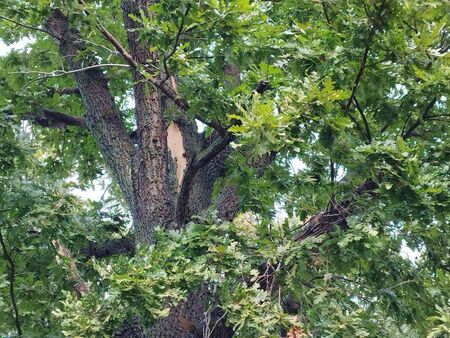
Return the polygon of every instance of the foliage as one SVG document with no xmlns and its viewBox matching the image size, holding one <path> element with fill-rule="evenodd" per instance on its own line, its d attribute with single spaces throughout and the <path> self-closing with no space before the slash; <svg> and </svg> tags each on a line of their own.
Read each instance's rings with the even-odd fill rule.
<svg viewBox="0 0 450 338">
<path fill-rule="evenodd" d="M 0 229 L 6 248 L 0 255 L 0 335 L 15 335 L 16 327 L 10 290 L 12 269 L 14 291 L 24 336 L 110 336 L 125 321 L 138 317 L 145 328 L 169 313 L 169 308 L 187 297 L 190 292 L 204 288 L 209 291 L 208 308 L 221 310 L 238 337 L 277 337 L 281 334 L 327 337 L 444 337 L 449 334 L 450 266 L 449 172 L 450 168 L 449 118 L 450 66 L 449 2 L 440 0 L 220 1 L 162 0 L 151 6 L 152 17 L 132 17 L 143 25 L 138 38 L 148 40 L 160 61 L 150 76 L 163 72 L 165 67 L 177 75 L 179 95 L 189 102 L 188 119 L 200 116 L 207 121 L 216 121 L 235 136 L 224 176 L 216 185 L 215 191 L 228 184 L 236 186 L 242 201 L 241 215 L 229 223 L 219 220 L 212 209 L 192 220 L 185 229 L 174 231 L 156 229 L 156 245 L 139 247 L 134 256 L 117 256 L 98 261 L 84 258 L 80 251 L 90 242 L 98 243 L 132 233 L 119 188 L 113 183 L 109 200 L 89 201 L 73 196 L 73 188 L 90 188 L 95 180 L 110 177 L 97 145 L 87 129 L 74 126 L 40 125 L 33 119 L 46 108 L 80 118 L 84 115 L 82 97 L 62 94 L 61 89 L 76 86 L 51 37 L 38 29 L 52 10 L 59 7 L 83 36 L 85 47 L 77 59 L 94 59 L 104 64 L 125 63 L 97 30 L 97 19 L 125 46 L 120 1 L 5 0 L 0 11 L 0 38 L 8 44 L 30 38 L 27 48 L 11 51 L 0 59 Z M 332 233 L 301 241 L 293 240 L 308 219 L 335 204 L 355 196 L 345 230 L 336 226 Z M 102 67 L 128 132 L 135 128 L 131 89 L 134 81 L 126 67 Z M 68 246 L 80 275 L 89 284 L 90 292 L 80 297 L 74 291 L 70 260 L 55 259 L 54 239 Z M 173 48 L 182 18 L 187 12 L 183 38 L 165 66 L 162 59 Z M 236 86 L 223 71 L 224 63 L 236 64 L 240 70 L 240 83 Z M 357 197 L 354 190 L 369 178 L 377 182 L 377 190 Z M 277 157 L 262 173 L 252 164 L 267 153 Z M 262 79 L 270 85 L 263 95 L 252 91 Z M 180 112 L 168 110 L 166 120 L 176 119 Z M 412 250 L 418 258 L 404 257 Z M 205 135 L 214 132 L 206 126 Z"/>
</svg>

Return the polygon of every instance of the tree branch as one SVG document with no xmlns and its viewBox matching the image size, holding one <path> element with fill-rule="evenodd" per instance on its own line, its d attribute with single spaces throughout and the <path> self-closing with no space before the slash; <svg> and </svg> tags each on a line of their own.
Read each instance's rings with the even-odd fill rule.
<svg viewBox="0 0 450 338">
<path fill-rule="evenodd" d="M 18 336 L 22 336 L 22 330 L 20 321 L 19 312 L 16 300 L 15 292 L 14 288 L 15 280 L 15 264 L 10 254 L 7 249 L 2 233 L 0 228 L 0 243 L 2 248 L 3 254 L 9 265 L 9 286 L 10 296 L 14 313 L 14 318 Z"/>
<path fill-rule="evenodd" d="M 190 105 L 175 92 L 171 86 L 167 85 L 166 80 L 161 80 L 156 77 L 151 75 L 153 73 L 151 70 L 149 65 L 141 65 L 134 59 L 114 36 L 105 28 L 102 25 L 98 24 L 98 29 L 109 42 L 115 47 L 118 52 L 131 68 L 136 71 L 145 79 L 151 83 L 154 87 L 158 89 L 166 96 L 183 112 L 189 111 Z M 219 124 L 213 121 L 210 122 L 205 120 L 200 116 L 196 114 L 195 118 L 222 134 L 223 134 L 224 130 Z M 142 73 L 141 67 L 146 73 Z"/>
<path fill-rule="evenodd" d="M 86 247 L 80 250 L 80 254 L 83 255 L 85 260 L 89 259 L 93 257 L 99 259 L 109 257 L 114 255 L 121 254 L 133 255 L 135 251 L 135 241 L 128 237 L 123 237 L 119 239 L 112 240 L 102 243 L 91 243 Z"/>
<path fill-rule="evenodd" d="M 179 45 L 179 41 L 181 36 L 183 33 L 184 24 L 188 14 L 191 7 L 191 6 L 190 2 L 186 5 L 186 9 L 176 35 L 174 45 L 170 52 L 164 55 L 163 60 L 163 64 L 166 75 L 165 80 L 166 80 L 170 77 L 170 73 L 168 67 L 167 62 L 173 55 L 176 51 Z"/>
<path fill-rule="evenodd" d="M 84 122 L 91 132 L 99 147 L 100 151 L 112 173 L 119 185 L 129 206 L 133 207 L 131 173 L 131 160 L 134 149 L 108 86 L 108 82 L 104 74 L 100 69 L 104 65 L 97 65 L 93 59 L 90 64 L 76 56 L 86 48 L 80 37 L 80 33 L 69 25 L 68 19 L 60 10 L 56 9 L 51 12 L 44 25 L 47 30 L 60 37 L 56 42 L 62 57 L 68 64 L 83 98 L 84 113 Z M 129 65 L 120 65 L 127 67 Z"/>
<path fill-rule="evenodd" d="M 188 201 L 188 197 L 191 186 L 196 173 L 213 159 L 217 155 L 224 150 L 234 138 L 234 135 L 227 133 L 226 135 L 217 139 L 198 156 L 193 158 L 190 164 L 186 167 L 179 193 L 177 198 L 175 214 L 175 222 L 180 227 L 184 223 L 186 215 L 186 206 Z"/>
<path fill-rule="evenodd" d="M 52 240 L 52 243 L 57 253 L 57 259 L 59 256 L 63 260 L 57 260 L 58 264 L 65 266 L 69 272 L 69 276 L 70 280 L 74 283 L 74 288 L 77 295 L 79 297 L 90 292 L 89 286 L 84 280 L 80 274 L 76 265 L 76 261 L 71 254 L 68 248 L 62 244 L 59 240 Z"/>
<path fill-rule="evenodd" d="M 190 164 L 186 167 L 177 200 L 175 212 L 175 221 L 178 226 L 180 226 L 184 223 L 186 216 L 186 204 L 187 206 L 189 192 L 194 178 L 197 172 L 206 165 L 220 153 L 227 148 L 227 146 L 236 138 L 233 134 L 225 130 L 201 153 L 192 159 Z M 265 80 L 261 80 L 257 85 L 254 91 L 262 95 L 269 87 L 269 83 Z M 236 121 L 233 123 L 240 123 L 240 121 Z"/>
<path fill-rule="evenodd" d="M 327 10 L 326 4 L 323 0 L 321 3 L 323 10 L 325 18 L 328 24 L 331 25 L 332 23 L 328 13 L 328 8 Z"/>
<path fill-rule="evenodd" d="M 375 33 L 375 28 L 376 27 L 372 26 L 371 30 L 370 30 L 366 45 L 360 60 L 360 64 L 359 69 L 353 84 L 351 95 L 344 109 L 344 114 L 348 114 L 350 108 L 353 102 L 356 91 L 359 85 L 364 73 L 365 67 L 367 60 L 372 40 Z"/>
<path fill-rule="evenodd" d="M 41 108 L 38 113 L 33 112 L 29 112 L 23 116 L 26 119 L 31 119 L 34 123 L 44 127 L 64 128 L 66 126 L 71 126 L 84 127 L 85 123 L 84 118 L 70 116 L 57 111 L 52 110 L 45 108 Z"/>
<path fill-rule="evenodd" d="M 371 143 L 372 138 L 370 128 L 367 120 L 363 110 L 358 101 L 355 94 L 355 96 L 353 98 L 355 106 L 357 109 L 364 123 L 366 132 L 366 135 L 368 139 L 368 143 Z"/>
<path fill-rule="evenodd" d="M 42 32 L 47 34 L 58 40 L 60 40 L 60 37 L 56 35 L 51 32 L 41 28 L 26 24 L 20 22 L 10 18 L 0 15 L 0 19 L 2 19 L 6 21 L 8 21 L 22 27 L 33 30 Z"/>
<path fill-rule="evenodd" d="M 105 67 L 122 67 L 129 68 L 129 65 L 123 64 L 96 64 L 92 65 L 67 71 L 62 69 L 63 70 L 55 70 L 51 72 L 29 71 L 17 72 L 11 73 L 13 74 L 17 73 L 22 74 L 30 74 L 35 73 L 41 75 L 40 79 L 50 78 L 63 76 L 66 75 L 71 74 L 88 71 L 94 69 Z"/>
<path fill-rule="evenodd" d="M 373 193 L 378 186 L 378 185 L 373 179 L 368 179 L 353 192 L 353 196 L 338 203 L 332 201 L 326 211 L 320 213 L 310 218 L 303 226 L 298 233 L 294 236 L 294 240 L 301 241 L 311 237 L 316 237 L 329 232 L 333 231 L 335 226 L 337 226 L 342 229 L 346 229 L 348 227 L 346 219 L 349 216 L 354 212 L 353 205 L 356 199 L 364 194 Z"/>
<path fill-rule="evenodd" d="M 372 23 L 365 46 L 364 50 L 361 56 L 359 65 L 359 69 L 353 84 L 352 91 L 350 97 L 345 106 L 344 110 L 344 114 L 350 116 L 349 111 L 352 103 L 356 102 L 355 99 L 356 92 L 359 85 L 364 74 L 365 69 L 368 56 L 372 42 L 374 36 L 376 31 L 376 25 L 374 21 Z M 370 134 L 370 130 L 368 127 L 367 121 L 364 115 L 360 112 L 361 116 L 366 126 L 366 132 L 368 132 L 367 139 L 369 143 L 371 138 Z M 380 6 L 377 16 L 381 15 L 385 4 L 385 0 L 383 0 Z M 364 1 L 363 2 L 366 14 L 369 18 L 371 18 L 370 14 Z"/>
<path fill-rule="evenodd" d="M 80 96 L 81 94 L 81 93 L 78 87 L 66 87 L 64 88 L 57 89 L 53 88 L 49 88 L 47 92 L 47 95 L 50 97 L 54 96 L 56 94 L 61 95 L 59 96 L 70 95 L 75 95 Z"/>
</svg>

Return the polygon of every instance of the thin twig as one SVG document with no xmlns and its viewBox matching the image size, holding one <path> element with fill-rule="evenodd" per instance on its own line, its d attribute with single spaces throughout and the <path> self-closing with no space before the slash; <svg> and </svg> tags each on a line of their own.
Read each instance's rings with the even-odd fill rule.
<svg viewBox="0 0 450 338">
<path fill-rule="evenodd" d="M 93 65 L 82 68 L 76 69 L 70 71 L 62 70 L 55 70 L 51 72 L 31 71 L 15 72 L 9 73 L 11 74 L 37 74 L 42 75 L 42 79 L 49 78 L 58 77 L 70 74 L 86 71 L 92 69 L 104 67 L 119 67 L 130 68 L 130 66 L 126 64 L 96 64 L 98 65 Z"/>
<path fill-rule="evenodd" d="M 374 35 L 375 33 L 375 27 L 372 27 L 369 33 L 369 34 L 366 45 L 360 60 L 360 66 L 353 85 L 351 94 L 349 99 L 345 107 L 344 112 L 346 114 L 348 114 L 349 109 L 353 102 L 355 94 L 364 73 L 365 67 L 369 52 L 371 43 Z"/>
<path fill-rule="evenodd" d="M 369 53 L 373 38 L 375 34 L 376 30 L 376 25 L 372 21 L 372 23 L 367 39 L 364 50 L 361 56 L 360 60 L 360 64 L 358 72 L 354 81 L 350 97 L 344 109 L 344 114 L 349 115 L 349 111 L 351 106 L 354 101 L 357 89 L 359 85 L 364 74 Z M 369 20 L 372 19 L 369 12 L 365 1 L 363 1 L 364 8 L 367 16 L 368 16 Z M 385 1 L 383 1 L 381 5 L 380 9 L 377 15 L 380 16 L 384 7 Z M 369 135 L 368 136 L 368 142 L 370 140 Z"/>
<path fill-rule="evenodd" d="M 325 17 L 328 24 L 331 25 L 332 23 L 328 13 L 328 10 L 324 1 L 321 2 L 324 14 Z"/>
</svg>

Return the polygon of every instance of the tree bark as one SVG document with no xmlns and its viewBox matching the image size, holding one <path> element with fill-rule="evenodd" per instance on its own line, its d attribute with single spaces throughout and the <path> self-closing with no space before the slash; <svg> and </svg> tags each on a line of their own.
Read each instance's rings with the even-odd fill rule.
<svg viewBox="0 0 450 338">
<path fill-rule="evenodd" d="M 85 116 L 84 122 L 90 130 L 99 147 L 101 153 L 111 171 L 113 177 L 118 183 L 128 204 L 132 206 L 134 202 L 131 177 L 131 161 L 134 151 L 119 112 L 116 107 L 112 96 L 109 90 L 107 79 L 99 68 L 93 68 L 88 70 L 73 73 L 82 98 Z M 44 26 L 54 36 L 58 37 L 55 41 L 63 58 L 68 64 L 71 70 L 79 69 L 96 63 L 95 59 L 87 60 L 81 60 L 77 58 L 78 53 L 84 49 L 84 44 L 80 38 L 78 31 L 69 27 L 68 19 L 59 9 L 52 11 Z"/>
<path fill-rule="evenodd" d="M 153 243 L 153 230 L 155 226 L 170 227 L 173 222 L 173 214 L 174 210 L 173 193 L 174 188 L 169 179 L 170 175 L 168 163 L 167 126 L 163 117 L 160 91 L 150 87 L 147 82 L 143 82 L 141 76 L 137 71 L 133 70 L 135 106 L 135 113 L 137 128 L 137 149 L 133 163 L 132 177 L 135 208 L 135 234 L 137 243 Z M 133 20 L 130 15 L 138 17 L 143 13 L 149 17 L 148 7 L 152 1 L 137 1 L 123 0 L 122 5 L 124 26 L 127 31 L 127 39 L 131 54 L 134 60 L 141 64 L 155 64 L 157 56 L 149 50 L 151 46 L 138 39 L 138 28 L 142 27 L 138 22 Z"/>
</svg>

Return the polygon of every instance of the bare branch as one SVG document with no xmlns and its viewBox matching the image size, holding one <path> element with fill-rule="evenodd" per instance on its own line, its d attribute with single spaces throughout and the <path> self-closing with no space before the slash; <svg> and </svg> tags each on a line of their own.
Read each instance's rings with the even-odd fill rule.
<svg viewBox="0 0 450 338">
<path fill-rule="evenodd" d="M 124 64 L 96 64 L 94 65 L 88 66 L 83 68 L 79 68 L 72 70 L 68 71 L 64 70 L 55 70 L 51 72 L 31 71 L 13 72 L 10 74 L 38 74 L 43 76 L 39 79 L 58 77 L 66 75 L 71 74 L 88 71 L 88 70 L 100 68 L 105 67 L 123 67 L 128 68 L 131 66 Z"/>
</svg>

